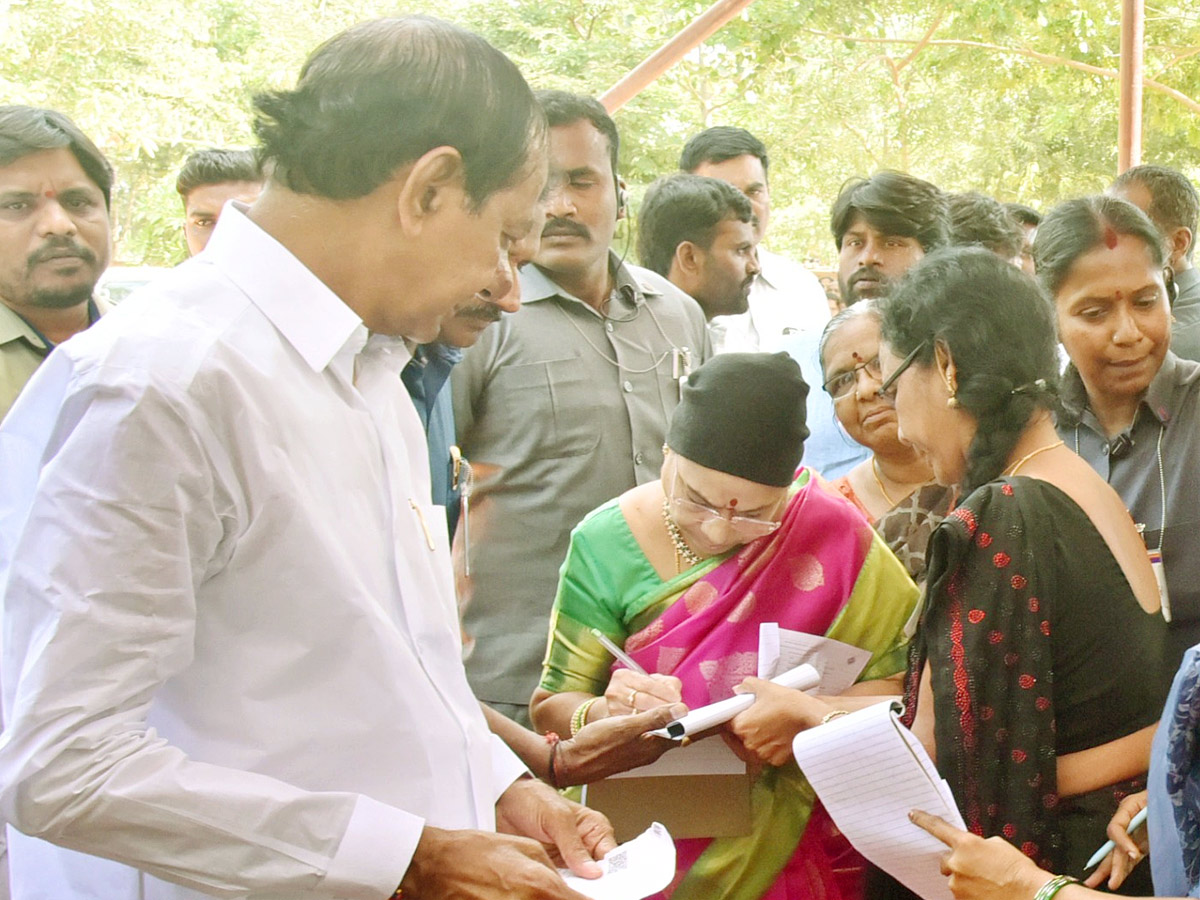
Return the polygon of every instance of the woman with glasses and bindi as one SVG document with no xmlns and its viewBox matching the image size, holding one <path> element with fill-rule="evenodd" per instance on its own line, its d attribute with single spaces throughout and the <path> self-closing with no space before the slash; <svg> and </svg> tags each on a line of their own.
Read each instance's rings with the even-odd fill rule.
<svg viewBox="0 0 1200 900">
<path fill-rule="evenodd" d="M 819 356 L 825 381 L 822 387 L 831 397 L 837 419 L 851 439 L 872 451 L 872 456 L 827 485 L 851 502 L 873 525 L 919 585 L 924 581 L 926 545 L 933 530 L 953 506 L 958 489 L 935 483 L 929 462 L 915 448 L 900 440 L 895 410 L 890 398 L 881 394 L 880 341 L 879 311 L 872 301 L 861 301 L 830 320 L 820 339 Z"/>
<path fill-rule="evenodd" d="M 574 531 L 554 605 L 542 681 L 530 704 L 537 729 L 566 733 L 605 716 L 619 716 L 682 700 L 691 709 L 729 697 L 741 686 L 755 691 L 757 702 L 723 730 L 742 754 L 756 762 L 749 832 L 740 836 L 677 840 L 678 879 L 673 899 L 800 900 L 812 897 L 851 900 L 862 898 L 864 863 L 828 819 L 791 758 L 790 742 L 800 727 L 785 715 L 789 690 L 754 679 L 761 623 L 834 639 L 868 650 L 871 658 L 851 692 L 896 695 L 906 652 L 904 626 L 915 606 L 917 590 L 903 566 L 857 511 L 819 486 L 810 471 L 798 468 L 804 442 L 806 386 L 797 364 L 785 354 L 728 354 L 715 357 L 688 377 L 670 425 L 660 481 L 638 486 L 592 512 Z M 592 629 L 621 647 L 646 674 L 615 663 Z"/>
</svg>

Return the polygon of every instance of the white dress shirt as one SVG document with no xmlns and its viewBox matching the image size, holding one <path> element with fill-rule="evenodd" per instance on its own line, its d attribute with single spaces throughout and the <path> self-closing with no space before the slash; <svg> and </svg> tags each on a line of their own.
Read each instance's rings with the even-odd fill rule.
<svg viewBox="0 0 1200 900">
<path fill-rule="evenodd" d="M 820 332 L 831 317 L 827 297 L 816 276 L 801 265 L 760 246 L 757 250 L 761 271 L 752 284 L 748 299 L 748 311 L 737 315 L 713 317 L 709 324 L 714 353 L 735 352 L 779 352 L 795 334 L 806 331 Z"/>
<path fill-rule="evenodd" d="M 442 509 L 431 507 L 428 465 L 421 423 L 398 377 L 410 355 L 402 340 L 375 335 L 303 265 L 235 208 L 227 208 L 207 249 L 50 355 L 0 428 L 0 585 L 4 601 L 3 696 L 7 729 L 0 740 L 0 813 L 17 828 L 83 853 L 72 853 L 10 831 L 15 898 L 124 900 L 202 896 L 387 898 L 405 873 L 423 826 L 492 829 L 497 796 L 523 771 L 518 759 L 491 736 L 464 676 Z"/>
</svg>

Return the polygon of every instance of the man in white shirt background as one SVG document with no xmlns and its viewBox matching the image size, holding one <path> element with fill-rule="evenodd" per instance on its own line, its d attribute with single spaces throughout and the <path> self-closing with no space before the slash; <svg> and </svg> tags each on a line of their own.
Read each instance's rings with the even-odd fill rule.
<svg viewBox="0 0 1200 900">
<path fill-rule="evenodd" d="M 760 271 L 751 288 L 748 312 L 738 315 L 717 317 L 710 322 L 714 352 L 775 352 L 782 349 L 787 337 L 802 331 L 820 331 L 831 316 L 825 293 L 815 275 L 796 262 L 766 249 L 762 244 L 770 222 L 769 159 L 765 145 L 747 130 L 731 126 L 714 126 L 692 137 L 682 149 L 679 167 L 682 172 L 722 179 L 740 189 L 751 202 L 757 220 L 758 258 Z"/>
<path fill-rule="evenodd" d="M 364 23 L 327 42 L 307 61 L 296 89 L 259 96 L 256 130 L 273 174 L 253 208 L 227 207 L 205 253 L 164 276 L 46 360 L 0 430 L 0 582 L 4 608 L 3 688 L 6 729 L 0 748 L 0 814 L 28 837 L 12 832 L 12 894 L 18 898 L 339 897 L 530 897 L 580 900 L 557 876 L 541 844 L 554 844 L 577 872 L 596 874 L 591 859 L 613 845 L 607 823 L 525 776 L 518 760 L 489 733 L 463 673 L 446 535 L 430 499 L 429 468 L 420 420 L 398 380 L 413 341 L 425 341 L 508 266 L 508 248 L 530 231 L 546 171 L 544 119 L 517 68 L 478 37 L 436 20 L 411 17 Z"/>
</svg>

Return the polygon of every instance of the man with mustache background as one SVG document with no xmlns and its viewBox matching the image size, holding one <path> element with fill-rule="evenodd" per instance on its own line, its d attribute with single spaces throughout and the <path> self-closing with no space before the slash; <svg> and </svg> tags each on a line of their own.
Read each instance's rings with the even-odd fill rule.
<svg viewBox="0 0 1200 900">
<path fill-rule="evenodd" d="M 849 307 L 860 300 L 887 296 L 893 284 L 927 253 L 949 242 L 949 216 L 945 194 L 933 184 L 905 173 L 883 170 L 870 177 L 852 179 L 844 185 L 832 208 L 831 225 L 839 253 L 838 278 L 843 303 Z"/>
<path fill-rule="evenodd" d="M 947 196 L 933 184 L 905 173 L 884 170 L 868 178 L 854 177 L 844 184 L 831 209 L 831 229 L 839 253 L 838 280 L 842 302 L 848 307 L 862 300 L 887 296 L 894 283 L 928 252 L 948 243 L 952 234 Z M 871 454 L 838 428 L 830 394 L 823 390 L 811 390 L 808 396 L 807 422 L 812 433 L 806 441 L 802 463 L 832 480 L 840 477 Z M 819 351 L 820 334 L 802 333 L 784 348 L 801 366 L 806 382 L 819 385 L 823 380 Z"/>
<path fill-rule="evenodd" d="M 449 532 L 452 540 L 459 519 L 462 490 L 469 471 L 463 469 L 463 458 L 455 445 L 455 427 L 449 384 L 450 371 L 462 360 L 464 350 L 474 345 L 487 328 L 500 320 L 504 313 L 515 313 L 520 307 L 519 268 L 533 258 L 538 246 L 539 235 L 535 232 L 514 243 L 509 251 L 509 265 L 486 290 L 476 295 L 471 303 L 443 320 L 436 342 L 415 347 L 412 360 L 404 367 L 401 376 L 425 428 L 428 443 L 432 483 L 432 500 L 437 505 L 445 507 Z"/>
<path fill-rule="evenodd" d="M 618 222 L 626 216 L 625 191 L 617 176 L 618 134 L 612 119 L 596 99 L 553 90 L 537 93 L 549 121 L 550 172 L 540 250 L 520 275 L 522 309 L 485 331 L 451 375 L 458 444 L 478 475 L 467 526 L 470 575 L 460 589 L 465 631 L 474 644 L 465 664 L 476 697 L 512 718 L 528 725 L 528 700 L 539 679 L 549 616 L 571 529 L 592 509 L 638 483 L 658 478 L 667 421 L 679 398 L 679 378 L 706 359 L 710 348 L 700 307 L 663 277 L 626 263 L 610 249 Z"/>
<path fill-rule="evenodd" d="M 102 313 L 92 295 L 96 284 L 108 263 L 110 251 L 109 202 L 114 172 L 99 150 L 66 115 L 50 110 L 19 106 L 0 106 L 0 420 L 5 416 L 23 387 L 54 346 L 90 326 Z"/>
</svg>

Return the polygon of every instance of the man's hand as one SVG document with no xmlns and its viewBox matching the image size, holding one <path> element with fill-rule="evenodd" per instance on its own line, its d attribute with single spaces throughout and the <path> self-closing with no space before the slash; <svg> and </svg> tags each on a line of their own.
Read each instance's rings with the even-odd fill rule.
<svg viewBox="0 0 1200 900">
<path fill-rule="evenodd" d="M 426 826 L 400 887 L 406 896 L 452 900 L 585 900 L 584 896 L 567 887 L 544 849 L 537 841 L 521 837 L 470 830 L 446 830 Z"/>
<path fill-rule="evenodd" d="M 682 704 L 672 704 L 635 715 L 610 716 L 588 724 L 574 738 L 560 742 L 555 753 L 555 773 L 559 787 L 592 783 L 613 774 L 650 764 L 670 749 L 679 746 L 678 742 L 647 734 L 686 714 L 688 708 Z"/>
<path fill-rule="evenodd" d="M 598 877 L 602 872 L 595 861 L 616 847 L 612 826 L 603 814 L 565 799 L 547 785 L 535 779 L 522 778 L 508 788 L 496 804 L 497 830 L 504 833 L 529 837 L 540 843 L 577 875 L 588 878 Z"/>
<path fill-rule="evenodd" d="M 947 845 L 951 852 L 942 858 L 941 873 L 949 876 L 949 888 L 958 900 L 1029 900 L 1052 877 L 1016 848 L 1000 837 L 983 838 L 952 826 L 938 816 L 915 810 L 910 813 L 911 821 Z"/>
</svg>

